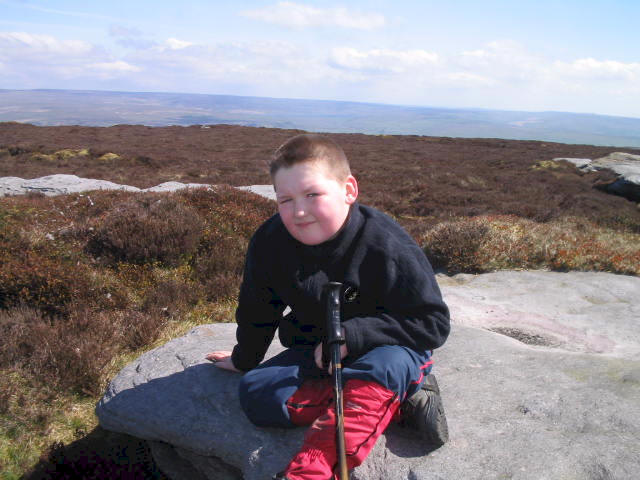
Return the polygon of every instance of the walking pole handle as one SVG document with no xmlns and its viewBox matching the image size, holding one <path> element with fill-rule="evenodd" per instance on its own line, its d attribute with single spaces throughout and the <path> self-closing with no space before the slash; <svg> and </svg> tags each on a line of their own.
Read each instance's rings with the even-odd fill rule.
<svg viewBox="0 0 640 480">
<path fill-rule="evenodd" d="M 335 344 L 341 345 L 345 343 L 345 339 L 342 331 L 340 319 L 340 295 L 342 284 L 338 282 L 329 282 L 326 287 L 327 289 L 327 345 L 330 347 Z"/>
<path fill-rule="evenodd" d="M 345 341 L 340 322 L 340 297 L 342 284 L 338 282 L 329 282 L 326 286 L 326 297 L 327 305 L 326 312 L 327 316 L 326 329 L 326 341 L 330 354 L 334 392 L 336 420 L 336 450 L 338 465 L 338 478 L 341 480 L 348 480 L 348 471 L 346 459 L 346 447 L 344 425 L 344 418 L 342 388 L 342 369 L 340 347 Z"/>
</svg>

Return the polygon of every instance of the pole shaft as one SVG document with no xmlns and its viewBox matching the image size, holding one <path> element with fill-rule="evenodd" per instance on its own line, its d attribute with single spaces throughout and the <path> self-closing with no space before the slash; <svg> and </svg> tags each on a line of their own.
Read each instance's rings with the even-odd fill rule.
<svg viewBox="0 0 640 480">
<path fill-rule="evenodd" d="M 326 287 L 327 292 L 327 343 L 329 348 L 332 371 L 336 419 L 336 451 L 339 471 L 338 474 L 340 480 L 348 480 L 348 471 L 346 459 L 346 449 L 344 425 L 343 395 L 342 382 L 342 368 L 340 347 L 345 341 L 340 323 L 340 296 L 342 284 L 336 282 L 329 282 Z"/>
</svg>

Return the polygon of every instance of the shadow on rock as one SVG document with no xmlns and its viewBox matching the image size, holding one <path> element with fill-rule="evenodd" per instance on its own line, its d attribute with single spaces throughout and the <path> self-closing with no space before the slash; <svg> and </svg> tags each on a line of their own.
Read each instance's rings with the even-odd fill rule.
<svg viewBox="0 0 640 480">
<path fill-rule="evenodd" d="M 147 441 L 124 434 L 116 433 L 97 427 L 85 436 L 67 445 L 60 443 L 53 443 L 42 456 L 40 462 L 30 471 L 23 475 L 22 480 L 61 479 L 107 479 L 116 478 L 126 480 L 148 479 L 157 480 L 168 480 L 153 461 Z"/>
<path fill-rule="evenodd" d="M 441 447 L 426 443 L 416 432 L 408 430 L 397 425 L 390 425 L 385 433 L 386 439 L 386 448 L 399 457 L 404 458 L 412 458 L 425 457 Z"/>
</svg>

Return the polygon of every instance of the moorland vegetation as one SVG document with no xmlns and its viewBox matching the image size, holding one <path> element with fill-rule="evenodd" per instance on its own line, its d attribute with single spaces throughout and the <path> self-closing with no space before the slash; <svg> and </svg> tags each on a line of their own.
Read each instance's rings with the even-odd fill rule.
<svg viewBox="0 0 640 480">
<path fill-rule="evenodd" d="M 0 467 L 2 478 L 102 478 L 106 477 L 163 478 L 150 459 L 143 442 L 100 430 L 92 410 L 108 381 L 127 361 L 201 323 L 232 321 L 247 243 L 255 228 L 277 209 L 272 201 L 226 186 L 270 183 L 265 163 L 272 151 L 296 131 L 226 126 L 149 128 L 140 126 L 92 127 L 41 127 L 0 123 L 0 176 L 37 177 L 61 172 L 146 188 L 170 180 L 215 184 L 215 188 L 166 193 L 94 192 L 49 197 L 33 194 L 0 199 Z M 362 201 L 392 214 L 424 248 L 435 267 L 449 273 L 474 273 L 503 269 L 588 270 L 640 275 L 640 210 L 634 202 L 602 192 L 598 187 L 612 180 L 606 173 L 582 173 L 569 163 L 549 161 L 557 157 L 601 157 L 613 151 L 609 148 L 522 141 L 337 134 L 333 136 L 346 150 L 360 183 Z"/>
</svg>

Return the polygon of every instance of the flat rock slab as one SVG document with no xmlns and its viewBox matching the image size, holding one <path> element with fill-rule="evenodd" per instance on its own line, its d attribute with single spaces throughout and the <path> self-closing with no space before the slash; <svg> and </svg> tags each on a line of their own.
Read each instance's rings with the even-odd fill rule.
<svg viewBox="0 0 640 480">
<path fill-rule="evenodd" d="M 61 174 L 57 174 L 33 179 L 24 179 L 17 177 L 0 177 L 0 196 L 11 195 L 19 195 L 32 192 L 44 194 L 48 196 L 73 193 L 94 190 L 112 190 L 141 191 L 136 187 L 121 185 L 109 181 L 80 178 L 74 175 Z"/>
<path fill-rule="evenodd" d="M 172 181 L 163 183 L 159 185 L 145 189 L 140 189 L 133 186 L 117 184 L 109 181 L 82 178 L 75 175 L 61 174 L 57 174 L 33 179 L 24 179 L 17 177 L 0 177 L 0 197 L 8 195 L 20 195 L 30 193 L 41 193 L 48 196 L 83 192 L 97 190 L 120 190 L 136 192 L 165 192 L 174 191 L 186 188 L 207 188 L 213 186 L 208 184 L 184 183 Z M 275 193 L 272 185 L 253 185 L 237 187 L 242 190 L 251 192 L 275 200 Z"/>
<path fill-rule="evenodd" d="M 435 451 L 410 432 L 393 425 L 380 439 L 368 459 L 351 475 L 354 480 L 375 479 L 444 480 L 500 478 L 521 479 L 637 479 L 640 447 L 640 342 L 634 333 L 639 328 L 638 301 L 640 278 L 598 273 L 502 272 L 475 276 L 439 277 L 444 296 L 452 309 L 454 324 L 448 343 L 436 352 L 436 373 L 441 388 L 450 429 L 450 442 Z M 213 349 L 229 349 L 235 342 L 235 324 L 207 324 L 144 355 L 125 367 L 111 383 L 96 409 L 102 427 L 151 440 L 152 450 L 161 468 L 175 479 L 230 479 L 265 480 L 285 466 L 302 442 L 304 429 L 259 429 L 250 424 L 239 408 L 237 397 L 239 375 L 219 370 L 203 358 Z M 283 347 L 273 344 L 269 356 Z M 538 341 L 536 335 L 553 341 Z"/>
</svg>

